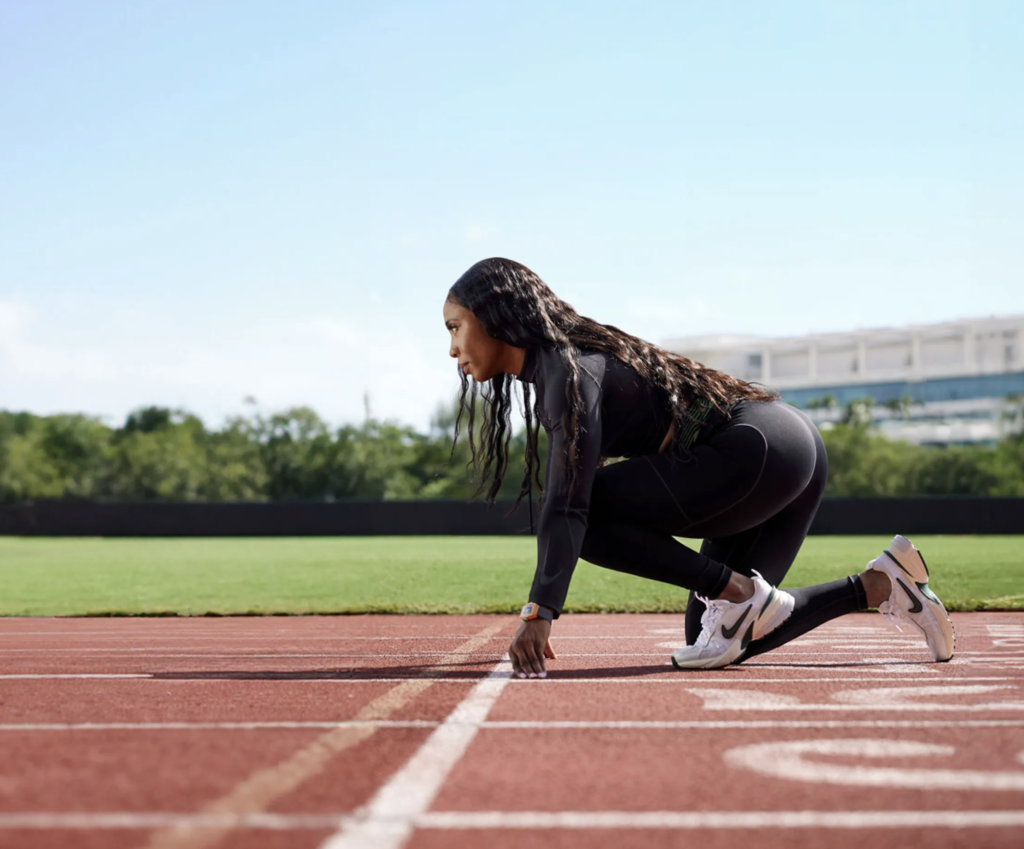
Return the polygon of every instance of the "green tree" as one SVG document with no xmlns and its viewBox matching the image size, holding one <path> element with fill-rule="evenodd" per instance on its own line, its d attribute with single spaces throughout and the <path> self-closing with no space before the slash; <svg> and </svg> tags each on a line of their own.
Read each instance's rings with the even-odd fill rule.
<svg viewBox="0 0 1024 849">
<path fill-rule="evenodd" d="M 204 439 L 207 433 L 200 419 L 184 411 L 150 407 L 129 416 L 124 427 L 114 433 L 111 440 L 110 474 L 106 489 L 108 497 L 121 500 L 201 500 L 207 473 Z"/>
<path fill-rule="evenodd" d="M 8 503 L 40 498 L 58 498 L 64 494 L 64 484 L 60 470 L 46 452 L 44 444 L 43 419 L 29 414 L 4 414 L 0 418 L 0 501 Z"/>
<path fill-rule="evenodd" d="M 201 498 L 212 501 L 242 501 L 265 500 L 267 492 L 269 479 L 259 443 L 252 435 L 250 421 L 242 417 L 235 417 L 228 420 L 224 428 L 220 431 L 207 433 L 204 440 L 206 473 L 201 489 Z"/>
</svg>

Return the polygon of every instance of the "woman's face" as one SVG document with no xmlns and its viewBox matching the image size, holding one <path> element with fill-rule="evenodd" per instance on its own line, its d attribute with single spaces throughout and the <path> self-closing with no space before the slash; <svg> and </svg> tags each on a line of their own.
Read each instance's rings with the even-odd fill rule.
<svg viewBox="0 0 1024 849">
<path fill-rule="evenodd" d="M 450 356 L 457 359 L 460 366 L 465 373 L 472 376 L 477 382 L 484 382 L 502 373 L 502 364 L 505 346 L 501 341 L 489 336 L 473 312 L 446 299 L 443 312 L 445 324 L 450 333 Z"/>
</svg>

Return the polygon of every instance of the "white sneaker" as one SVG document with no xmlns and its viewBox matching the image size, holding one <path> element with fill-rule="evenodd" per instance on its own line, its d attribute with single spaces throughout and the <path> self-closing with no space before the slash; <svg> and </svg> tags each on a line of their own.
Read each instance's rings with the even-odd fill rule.
<svg viewBox="0 0 1024 849">
<path fill-rule="evenodd" d="M 768 634 L 789 618 L 795 603 L 793 596 L 770 585 L 755 571 L 753 575 L 754 593 L 750 599 L 737 603 L 720 600 L 709 600 L 698 596 L 707 606 L 701 620 L 702 631 L 694 644 L 675 650 L 671 658 L 674 666 L 679 669 L 702 668 L 717 668 L 731 664 L 742 657 L 750 642 Z"/>
<path fill-rule="evenodd" d="M 929 572 L 922 555 L 907 538 L 897 535 L 883 554 L 868 563 L 866 570 L 876 570 L 888 575 L 892 584 L 890 598 L 879 605 L 878 610 L 889 619 L 896 628 L 901 631 L 900 622 L 908 623 L 922 633 L 933 656 L 936 661 L 946 661 L 952 657 L 954 650 L 954 633 L 952 624 L 941 601 L 928 587 Z"/>
</svg>

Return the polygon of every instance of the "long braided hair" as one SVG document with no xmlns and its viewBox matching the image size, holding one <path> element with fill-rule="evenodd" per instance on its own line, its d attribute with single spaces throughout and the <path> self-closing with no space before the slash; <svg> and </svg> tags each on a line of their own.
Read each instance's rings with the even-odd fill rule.
<svg viewBox="0 0 1024 849">
<path fill-rule="evenodd" d="M 605 325 L 578 314 L 572 306 L 556 296 L 537 274 L 516 261 L 494 257 L 475 263 L 450 288 L 448 300 L 473 312 L 489 336 L 518 348 L 541 347 L 554 348 L 568 369 L 569 378 L 565 392 L 570 403 L 561 423 L 567 437 L 568 488 L 577 478 L 576 458 L 580 414 L 585 410 L 580 391 L 581 371 L 578 360 L 582 350 L 601 350 L 633 368 L 649 386 L 657 390 L 672 412 L 674 434 L 668 451 L 686 451 L 710 408 L 722 410 L 737 399 L 768 401 L 779 395 L 661 348 L 610 325 Z M 501 373 L 480 385 L 459 369 L 461 389 L 452 450 L 453 457 L 464 413 L 468 410 L 468 432 L 473 468 L 479 471 L 480 481 L 473 498 L 486 489 L 485 500 L 492 505 L 508 468 L 514 374 Z M 538 444 L 540 422 L 530 383 L 522 382 L 523 412 L 527 428 L 524 477 L 515 506 L 532 490 L 531 478 L 540 491 Z M 478 398 L 483 401 L 483 422 L 479 432 L 484 463 L 479 462 L 475 432 Z"/>
</svg>

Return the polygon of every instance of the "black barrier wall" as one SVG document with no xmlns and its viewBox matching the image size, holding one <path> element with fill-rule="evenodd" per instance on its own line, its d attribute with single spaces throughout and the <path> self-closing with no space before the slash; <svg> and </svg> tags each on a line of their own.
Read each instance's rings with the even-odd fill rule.
<svg viewBox="0 0 1024 849">
<path fill-rule="evenodd" d="M 529 534 L 529 513 L 525 501 L 511 516 L 505 517 L 515 502 L 499 502 L 491 509 L 481 502 L 435 501 L 386 502 L 274 503 L 122 503 L 46 502 L 0 507 L 0 535 L 43 536 L 125 536 L 138 537 L 404 535 L 502 535 Z M 941 497 L 908 499 L 825 499 L 811 528 L 810 534 L 1024 534 L 1024 498 L 977 498 Z M 538 519 L 539 507 L 534 504 L 534 521 Z"/>
</svg>

